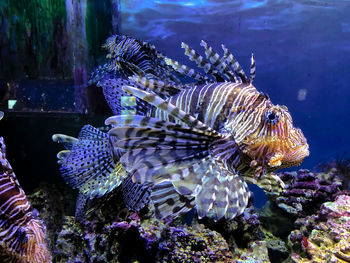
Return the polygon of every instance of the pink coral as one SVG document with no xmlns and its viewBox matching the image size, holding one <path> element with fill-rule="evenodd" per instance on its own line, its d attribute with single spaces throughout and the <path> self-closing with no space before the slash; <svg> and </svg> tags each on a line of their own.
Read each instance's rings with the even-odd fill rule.
<svg viewBox="0 0 350 263">
<path fill-rule="evenodd" d="M 327 202 L 322 205 L 317 217 L 315 219 L 315 224 L 312 231 L 307 239 L 303 238 L 302 241 L 303 247 L 309 258 L 304 258 L 296 254 L 291 255 L 294 262 L 350 262 L 350 196 L 346 195 L 339 195 L 334 202 Z"/>
</svg>

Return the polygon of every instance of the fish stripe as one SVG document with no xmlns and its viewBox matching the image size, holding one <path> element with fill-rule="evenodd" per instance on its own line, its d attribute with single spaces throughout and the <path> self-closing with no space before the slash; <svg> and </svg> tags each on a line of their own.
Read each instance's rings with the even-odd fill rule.
<svg viewBox="0 0 350 263">
<path fill-rule="evenodd" d="M 218 136 L 219 138 L 219 134 L 214 130 L 190 115 L 181 110 L 172 104 L 165 101 L 157 96 L 151 94 L 133 87 L 127 86 L 122 87 L 125 91 L 130 93 L 148 102 L 154 106 L 162 110 L 167 112 L 170 115 L 191 127 L 201 130 L 205 130 L 210 133 L 214 136 Z"/>
<path fill-rule="evenodd" d="M 251 60 L 250 75 L 249 82 L 252 84 L 254 81 L 256 73 L 256 68 L 255 63 L 254 56 L 252 53 Z"/>
<path fill-rule="evenodd" d="M 134 183 L 132 180 L 131 176 L 130 176 L 123 180 L 121 187 L 123 194 L 123 200 L 125 204 L 129 210 L 132 210 L 137 212 L 143 208 L 149 203 L 151 192 L 151 185 L 145 184 Z"/>
<path fill-rule="evenodd" d="M 179 63 L 179 62 L 166 57 L 165 59 L 165 63 L 170 66 L 177 72 L 183 75 L 197 80 L 203 82 L 208 82 L 209 80 L 209 78 L 203 75 L 191 68 L 183 64 Z"/>
<path fill-rule="evenodd" d="M 204 49 L 206 59 L 184 43 L 181 43 L 186 55 L 208 74 L 208 77 L 157 52 L 153 45 L 116 37 L 109 48 L 111 54 L 115 51 L 114 63 L 122 66 L 121 75 L 133 76 L 126 82 L 119 81 L 117 91 L 113 91 L 111 81 L 107 81 L 105 87 L 111 90 L 110 102 L 118 94 L 137 97 L 138 104 L 149 103 L 150 107 L 139 111 L 136 116 L 128 113 L 106 119 L 106 125 L 113 125 L 109 133 L 109 145 L 115 152 L 109 150 L 115 161 L 119 160 L 134 183 L 149 183 L 159 186 L 159 192 L 157 204 L 161 215 L 176 214 L 183 206 L 178 197 L 194 198 L 199 217 L 209 216 L 217 220 L 223 217 L 230 219 L 243 212 L 249 199 L 249 192 L 243 178 L 250 182 L 255 182 L 267 191 L 279 191 L 284 185 L 271 172 L 280 167 L 292 165 L 299 162 L 308 154 L 307 143 L 300 130 L 293 127 L 290 115 L 284 106 L 274 106 L 266 94 L 258 92 L 252 84 L 255 77 L 255 60 L 252 54 L 249 80 L 236 59 L 226 47 L 222 45 L 224 53 L 222 57 L 204 41 L 200 42 Z M 197 83 L 183 84 L 177 80 L 175 72 L 196 79 Z M 83 169 L 89 167 L 86 161 L 98 153 L 93 151 L 84 160 Z M 108 165 L 106 161 L 102 162 L 95 159 L 93 163 L 98 166 Z M 61 152 L 61 163 L 68 158 L 67 152 Z M 168 200 L 165 195 L 166 191 L 175 194 Z M 154 62 L 156 65 L 153 73 L 148 65 Z M 135 195 L 142 195 L 142 191 L 135 189 Z M 84 178 L 84 173 L 78 173 L 78 178 Z M 140 61 L 132 60 L 142 57 Z M 124 68 L 130 72 L 123 73 Z M 79 179 L 83 184 L 85 179 Z"/>
<path fill-rule="evenodd" d="M 219 72 L 229 81 L 234 82 L 236 82 L 236 78 L 234 74 L 226 63 L 224 59 L 221 59 L 220 55 L 214 51 L 212 47 L 209 46 L 206 42 L 202 40 L 201 43 L 201 47 L 202 45 L 205 49 L 206 58 L 213 64 L 218 71 Z"/>
<path fill-rule="evenodd" d="M 181 47 L 185 49 L 185 55 L 189 57 L 190 60 L 195 62 L 196 63 L 198 67 L 203 68 L 205 72 L 206 73 L 215 77 L 216 79 L 219 74 L 214 65 L 213 65 L 208 61 L 205 59 L 200 55 L 193 49 L 183 42 L 181 43 Z"/>
<path fill-rule="evenodd" d="M 222 48 L 224 51 L 224 58 L 228 64 L 232 67 L 234 71 L 241 79 L 243 83 L 248 83 L 248 79 L 241 66 L 236 59 L 228 49 L 223 45 L 222 44 Z"/>
<path fill-rule="evenodd" d="M 11 166 L 6 158 L 5 149 L 5 145 L 2 137 L 0 137 L 0 216 L 0 251 L 2 260 L 6 261 L 6 257 L 10 262 L 29 263 L 46 263 L 51 262 L 51 256 L 46 245 L 45 236 L 45 226 L 36 217 L 33 211 L 31 204 L 29 203 L 23 190 L 20 186 Z"/>
<path fill-rule="evenodd" d="M 177 217 L 191 210 L 195 206 L 194 197 L 180 195 L 175 189 L 171 182 L 166 181 L 159 184 L 157 184 L 152 187 L 151 198 L 155 208 L 155 214 L 158 219 L 163 219 L 169 216 L 173 217 Z"/>
</svg>

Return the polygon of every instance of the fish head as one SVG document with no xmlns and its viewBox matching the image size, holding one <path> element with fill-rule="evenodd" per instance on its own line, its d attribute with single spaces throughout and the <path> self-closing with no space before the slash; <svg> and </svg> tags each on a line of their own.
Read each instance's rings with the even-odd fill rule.
<svg viewBox="0 0 350 263">
<path fill-rule="evenodd" d="M 45 238 L 45 228 L 40 220 L 32 218 L 25 226 L 20 228 L 17 232 L 17 239 L 16 237 L 17 245 L 17 250 L 18 262 L 37 262 L 48 263 L 52 261 L 51 255 L 47 246 Z"/>
<path fill-rule="evenodd" d="M 286 106 L 274 105 L 271 103 L 267 103 L 263 109 L 255 109 L 255 113 L 260 115 L 257 124 L 252 131 L 243 141 L 243 152 L 252 160 L 250 166 L 254 166 L 262 168 L 266 171 L 272 172 L 278 169 L 300 165 L 305 157 L 309 156 L 309 147 L 306 139 L 302 132 L 299 128 L 294 127 L 292 119 L 287 107 Z"/>
</svg>

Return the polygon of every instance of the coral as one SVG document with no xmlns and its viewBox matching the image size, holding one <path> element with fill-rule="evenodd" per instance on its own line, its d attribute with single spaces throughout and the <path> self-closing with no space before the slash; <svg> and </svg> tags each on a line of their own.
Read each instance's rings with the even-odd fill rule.
<svg viewBox="0 0 350 263">
<path fill-rule="evenodd" d="M 122 203 L 122 198 L 120 190 L 106 196 L 100 205 L 95 206 L 92 214 L 78 220 L 74 217 L 66 217 L 61 231 L 58 235 L 55 251 L 55 262 L 131 262 L 136 260 L 140 262 L 233 262 L 232 251 L 241 251 L 245 253 L 243 258 L 251 258 L 263 248 L 267 251 L 266 244 L 262 245 L 258 243 L 254 245 L 251 244 L 258 236 L 262 237 L 259 227 L 259 221 L 255 210 L 251 207 L 245 211 L 243 215 L 230 222 L 223 220 L 216 223 L 209 220 L 200 220 L 209 225 L 205 226 L 194 219 L 191 226 L 187 226 L 180 219 L 165 222 L 157 220 L 153 217 L 150 209 L 137 214 L 126 211 Z M 225 236 L 218 233 L 219 229 Z M 236 245 L 245 246 L 241 249 Z M 230 246 L 225 239 L 229 239 Z"/>
<path fill-rule="evenodd" d="M 350 158 L 348 154 L 347 153 L 343 153 L 343 154 L 332 161 L 319 164 L 318 167 L 323 172 L 327 172 L 327 173 L 331 172 L 337 174 L 340 178 L 341 176 L 343 184 L 342 186 L 343 190 L 350 190 Z"/>
<path fill-rule="evenodd" d="M 33 207 L 39 212 L 38 217 L 43 221 L 46 226 L 47 233 L 46 236 L 50 249 L 53 250 L 57 235 L 63 223 L 64 215 L 68 215 L 74 213 L 74 206 L 75 204 L 70 201 L 74 200 L 74 196 L 71 190 L 66 186 L 60 186 L 45 184 L 41 184 L 33 193 L 27 196 Z"/>
<path fill-rule="evenodd" d="M 210 262 L 232 262 L 232 255 L 224 238 L 217 232 L 208 230 L 202 225 L 197 225 L 193 227 L 181 226 L 183 227 L 170 227 L 165 229 L 164 233 L 163 240 L 159 245 L 159 251 L 157 255 L 157 262 Z"/>
<path fill-rule="evenodd" d="M 304 222 L 309 230 L 309 236 L 306 236 L 304 231 L 294 231 L 289 238 L 292 243 L 299 241 L 301 246 L 306 253 L 292 253 L 292 260 L 295 262 L 350 262 L 350 196 L 346 195 L 339 195 L 334 202 L 327 202 L 322 205 L 318 214 L 310 217 Z"/>
<path fill-rule="evenodd" d="M 69 216 L 65 217 L 65 221 L 61 231 L 59 232 L 55 248 L 55 262 L 129 262 L 135 259 L 142 261 L 142 256 L 146 259 L 152 258 L 156 252 L 150 253 L 153 247 L 149 246 L 148 255 L 142 245 L 142 241 L 137 227 L 139 223 L 140 219 L 130 214 L 123 205 L 121 200 L 120 191 L 116 191 L 105 196 L 102 200 L 96 200 L 88 205 L 88 209 L 94 211 L 78 218 Z"/>
<path fill-rule="evenodd" d="M 226 239 L 229 246 L 230 250 L 234 250 L 240 247 L 247 247 L 249 243 L 255 240 L 260 240 L 263 238 L 263 234 L 260 230 L 260 223 L 259 216 L 257 212 L 250 202 L 250 206 L 245 210 L 243 214 L 237 217 L 233 220 L 220 220 L 217 222 L 208 218 L 204 218 L 198 222 L 203 223 L 207 228 L 218 232 Z"/>
<path fill-rule="evenodd" d="M 324 173 L 316 173 L 303 169 L 296 172 L 286 172 L 279 174 L 280 178 L 285 182 L 287 188 L 284 192 L 277 196 L 268 196 L 277 206 L 289 214 L 299 217 L 303 217 L 317 212 L 321 204 L 328 201 L 333 201 L 335 196 L 341 189 L 342 183 L 341 179 L 332 172 Z"/>
<path fill-rule="evenodd" d="M 284 250 L 279 248 L 281 244 L 275 238 L 265 242 L 255 241 L 263 239 L 264 235 L 261 231 L 258 215 L 251 205 L 243 214 L 232 221 L 220 220 L 218 223 L 206 218 L 199 221 L 191 215 L 186 216 L 191 217 L 192 225 L 188 226 L 180 218 L 176 220 L 160 221 L 155 219 L 152 214 L 152 209 L 146 209 L 139 214 L 128 212 L 123 205 L 121 191 L 114 191 L 103 198 L 102 204 L 94 206 L 94 212 L 82 218 L 66 217 L 61 231 L 58 235 L 55 250 L 55 262 L 130 262 L 134 261 L 143 262 L 234 262 L 234 257 L 241 262 L 247 262 L 251 259 L 255 262 L 268 262 L 268 250 Z"/>
<path fill-rule="evenodd" d="M 349 256 L 349 250 L 345 244 L 349 241 L 349 215 L 347 210 L 350 201 L 340 194 L 334 203 L 321 203 L 328 200 L 334 200 L 338 193 L 341 180 L 332 173 L 313 173 L 306 170 L 300 170 L 294 173 L 284 173 L 280 175 L 288 187 L 286 193 L 281 194 L 274 199 L 270 197 L 270 204 L 259 215 L 253 206 L 248 207 L 243 214 L 231 221 L 221 220 L 215 222 L 207 218 L 198 220 L 192 215 L 187 216 L 189 227 L 180 219 L 165 222 L 154 219 L 150 208 L 146 209 L 138 214 L 128 211 L 123 204 L 121 191 L 114 191 L 96 203 L 91 203 L 89 209 L 93 208 L 93 212 L 79 219 L 69 215 L 72 208 L 64 201 L 73 199 L 68 193 L 63 195 L 59 202 L 53 203 L 63 191 L 54 189 L 50 186 L 43 186 L 30 197 L 35 208 L 39 210 L 42 218 L 48 226 L 51 248 L 56 240 L 54 248 L 54 262 L 218 262 L 281 262 L 288 257 L 288 245 L 293 253 L 289 259 L 295 262 L 327 262 L 327 253 L 336 252 L 333 256 L 340 262 L 345 262 Z M 280 231 L 276 237 L 267 226 L 278 226 L 276 232 Z M 277 221 L 266 220 L 273 218 L 284 218 L 286 221 Z M 290 226 L 283 231 L 280 228 L 289 222 Z M 283 241 L 290 232 L 287 245 Z M 63 223 L 60 233 L 55 233 Z"/>
<path fill-rule="evenodd" d="M 141 220 L 135 213 L 129 215 L 128 220 L 102 224 L 96 221 L 87 221 L 83 223 L 76 221 L 74 217 L 66 217 L 65 222 L 57 240 L 55 251 L 55 262 L 131 262 L 134 260 L 141 262 L 230 262 L 232 258 L 232 254 L 224 238 L 218 233 L 205 228 L 202 224 L 191 227 L 185 225 L 177 226 L 169 226 L 158 220 L 152 218 Z"/>
<path fill-rule="evenodd" d="M 281 239 L 275 236 L 271 233 L 262 228 L 262 232 L 264 233 L 264 240 L 268 249 L 269 257 L 272 263 L 273 262 L 280 262 L 288 257 L 289 253 L 286 242 L 285 242 Z"/>
<path fill-rule="evenodd" d="M 90 231 L 86 229 L 73 218 L 75 217 L 66 217 L 61 231 L 58 236 L 55 251 L 55 262 L 117 262 L 118 254 L 119 251 L 118 246 L 119 245 L 115 240 L 117 237 L 117 232 L 113 229 L 109 229 L 108 227 L 101 229 L 100 233 Z"/>
<path fill-rule="evenodd" d="M 251 242 L 248 249 L 240 250 L 236 250 L 234 260 L 231 262 L 242 263 L 252 263 L 250 262 L 259 263 L 269 263 L 270 261 L 268 253 L 267 243 L 264 241 L 253 241 L 255 242 Z"/>
<path fill-rule="evenodd" d="M 275 235 L 282 238 L 286 238 L 295 227 L 293 222 L 300 222 L 300 226 L 306 219 L 306 217 L 316 213 L 324 202 L 333 201 L 337 195 L 341 193 L 342 180 L 332 171 L 318 173 L 303 169 L 293 172 L 284 172 L 279 174 L 279 176 L 286 186 L 286 190 L 281 193 L 272 195 L 268 193 L 267 194 L 269 201 L 259 212 L 262 226 Z"/>
<path fill-rule="evenodd" d="M 294 222 L 296 218 L 295 216 L 289 214 L 275 205 L 273 202 L 269 201 L 259 210 L 259 216 L 261 223 L 262 227 L 272 234 L 279 237 L 283 238 L 287 237 L 292 230 L 295 229 Z"/>
<path fill-rule="evenodd" d="M 335 160 L 335 164 L 336 172 L 342 177 L 343 181 L 343 189 L 345 190 L 349 190 L 350 186 L 350 158 L 345 156 L 347 155 L 344 152 L 344 154 Z"/>
<path fill-rule="evenodd" d="M 128 212 L 122 201 L 122 191 L 114 191 L 95 202 L 90 203 L 87 210 L 93 208 L 93 212 L 79 218 L 67 216 L 57 239 L 54 260 L 58 262 L 131 262 L 136 260 L 142 262 L 231 262 L 232 254 L 227 243 L 220 233 L 206 228 L 202 225 L 195 222 L 193 227 L 188 226 L 179 220 L 161 221 L 155 219 L 152 214 L 152 209 L 144 208 L 139 214 Z M 251 214 L 247 212 L 236 222 L 235 233 L 243 233 L 244 231 L 239 232 L 236 228 L 244 228 L 247 233 L 254 232 L 259 225 L 258 216 L 251 211 Z"/>
</svg>

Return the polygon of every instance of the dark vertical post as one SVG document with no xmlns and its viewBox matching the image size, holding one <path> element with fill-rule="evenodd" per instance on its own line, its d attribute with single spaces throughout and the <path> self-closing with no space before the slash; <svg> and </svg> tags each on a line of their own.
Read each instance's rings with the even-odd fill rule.
<svg viewBox="0 0 350 263">
<path fill-rule="evenodd" d="M 120 32 L 121 19 L 120 18 L 120 0 L 111 0 L 112 8 L 112 28 L 113 32 L 111 33 L 115 34 Z"/>
<path fill-rule="evenodd" d="M 67 33 L 68 31 L 70 45 L 73 63 L 73 73 L 75 89 L 75 111 L 81 113 L 85 113 L 88 107 L 87 96 L 87 76 L 88 54 L 87 47 L 85 26 L 86 8 L 87 0 L 66 0 L 67 22 Z"/>
</svg>

